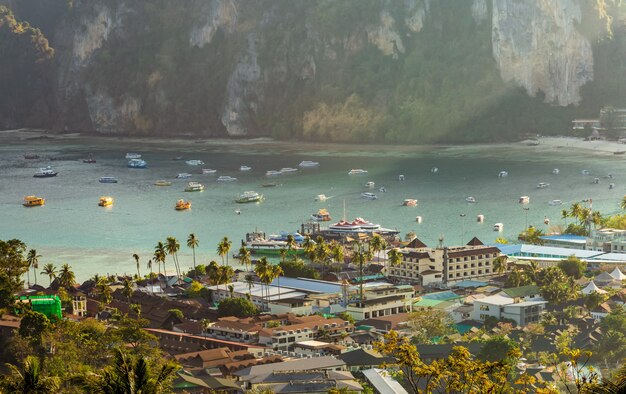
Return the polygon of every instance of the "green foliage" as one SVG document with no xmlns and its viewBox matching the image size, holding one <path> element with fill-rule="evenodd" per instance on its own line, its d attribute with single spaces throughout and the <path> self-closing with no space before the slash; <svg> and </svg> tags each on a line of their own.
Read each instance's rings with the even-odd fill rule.
<svg viewBox="0 0 626 394">
<path fill-rule="evenodd" d="M 493 336 L 483 342 L 483 346 L 481 351 L 478 355 L 479 358 L 485 361 L 495 361 L 500 360 L 506 358 L 508 354 L 515 350 L 519 350 L 519 345 L 514 341 L 504 336 L 498 335 L 500 336 Z"/>
<path fill-rule="evenodd" d="M 299 277 L 315 279 L 320 279 L 320 272 L 316 270 L 311 267 L 306 265 L 303 261 L 298 259 L 288 260 L 279 263 L 279 265 L 283 270 L 284 276 L 289 277 Z"/>
<path fill-rule="evenodd" d="M 0 240 L 0 308 L 5 308 L 14 304 L 14 299 L 13 295 L 23 288 L 23 284 L 22 275 L 28 271 L 28 264 L 25 258 L 26 245 L 18 240 L 14 239 L 6 241 Z"/>
<path fill-rule="evenodd" d="M 540 293 L 545 300 L 559 304 L 561 304 L 569 300 L 575 300 L 578 296 L 578 288 L 574 282 L 573 277 L 568 277 L 560 267 L 554 266 L 543 269 L 538 273 L 537 282 L 540 286 Z"/>
<path fill-rule="evenodd" d="M 586 262 L 581 260 L 575 256 L 571 255 L 566 259 L 562 260 L 558 263 L 558 267 L 562 269 L 565 274 L 570 277 L 577 279 L 581 278 L 584 274 L 586 270 L 587 266 Z"/>
<path fill-rule="evenodd" d="M 18 332 L 21 337 L 37 345 L 41 345 L 42 337 L 46 332 L 50 330 L 52 326 L 50 320 L 43 314 L 39 312 L 29 310 L 25 312 L 22 318 Z"/>
<path fill-rule="evenodd" d="M 614 215 L 607 218 L 606 219 L 604 225 L 605 227 L 623 230 L 626 229 L 626 215 L 624 214 L 617 214 L 619 215 Z"/>
<path fill-rule="evenodd" d="M 170 309 L 169 311 L 168 309 L 168 314 L 172 315 L 180 319 L 183 319 L 184 317 L 184 316 L 183 312 L 179 309 Z"/>
<path fill-rule="evenodd" d="M 408 318 L 408 321 L 412 331 L 412 341 L 416 343 L 430 343 L 436 338 L 456 333 L 457 331 L 454 325 L 454 322 L 448 313 L 445 311 L 432 308 L 427 308 L 411 313 Z"/>
<path fill-rule="evenodd" d="M 336 316 L 344 320 L 349 322 L 349 323 L 354 325 L 355 324 L 355 320 L 354 319 L 351 315 L 346 312 L 341 312 L 336 315 Z"/>
<path fill-rule="evenodd" d="M 258 313 L 258 310 L 254 304 L 249 300 L 245 298 L 229 298 L 221 301 L 218 307 L 218 313 L 220 317 L 229 316 L 243 317 L 247 317 L 252 316 Z"/>
<path fill-rule="evenodd" d="M 565 234 L 577 235 L 582 236 L 588 236 L 589 232 L 584 226 L 573 223 L 570 223 L 565 230 L 564 233 Z"/>
</svg>

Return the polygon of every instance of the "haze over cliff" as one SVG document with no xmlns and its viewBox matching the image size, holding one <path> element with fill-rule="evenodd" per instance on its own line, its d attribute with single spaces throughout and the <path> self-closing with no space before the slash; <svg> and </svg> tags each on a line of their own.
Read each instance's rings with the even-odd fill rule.
<svg viewBox="0 0 626 394">
<path fill-rule="evenodd" d="M 572 116 L 594 116 L 602 105 L 626 106 L 626 94 L 621 88 L 626 81 L 624 31 L 619 8 L 610 0 L 436 0 L 293 0 L 188 0 L 183 3 L 164 0 L 0 0 L 9 7 L 0 16 L 0 53 L 12 54 L 0 59 L 4 89 L 0 89 L 0 128 L 27 127 L 139 135 L 194 134 L 201 136 L 271 136 L 279 138 L 367 142 L 420 143 L 511 139 L 527 133 L 565 133 Z M 53 53 L 33 44 L 47 38 Z M 12 27 L 9 21 L 11 12 L 16 16 Z M 24 20 L 31 24 L 16 28 Z"/>
</svg>

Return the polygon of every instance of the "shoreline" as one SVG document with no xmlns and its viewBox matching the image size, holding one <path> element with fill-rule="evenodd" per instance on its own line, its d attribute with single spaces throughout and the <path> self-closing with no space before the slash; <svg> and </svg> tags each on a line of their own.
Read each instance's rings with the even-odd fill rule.
<svg viewBox="0 0 626 394">
<path fill-rule="evenodd" d="M 84 134 L 80 133 L 50 134 L 43 130 L 17 129 L 13 130 L 0 130 L 0 143 L 14 145 L 18 144 L 49 145 L 74 144 L 83 146 L 94 145 L 95 150 L 120 145 L 134 148 L 139 145 L 157 150 L 171 150 L 176 147 L 192 151 L 200 151 L 208 149 L 217 149 L 221 151 L 244 152 L 258 154 L 272 154 L 283 153 L 308 154 L 314 156 L 321 156 L 335 153 L 361 155 L 383 155 L 393 153 L 404 157 L 428 153 L 447 154 L 474 153 L 486 150 L 526 150 L 535 152 L 558 153 L 576 152 L 597 155 L 613 155 L 617 152 L 626 150 L 626 145 L 613 141 L 598 140 L 594 141 L 585 141 L 580 138 L 565 136 L 541 137 L 537 139 L 512 142 L 462 144 L 416 145 L 397 145 L 344 143 L 283 141 L 265 137 L 245 139 L 210 138 L 194 139 L 158 137 L 146 137 Z"/>
</svg>

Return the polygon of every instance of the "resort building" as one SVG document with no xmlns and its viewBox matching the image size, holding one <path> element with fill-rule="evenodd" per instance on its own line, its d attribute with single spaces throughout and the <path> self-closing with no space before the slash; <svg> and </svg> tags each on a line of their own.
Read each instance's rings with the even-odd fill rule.
<svg viewBox="0 0 626 394">
<path fill-rule="evenodd" d="M 356 299 L 353 299 L 346 307 L 346 312 L 352 316 L 357 321 L 384 316 L 393 315 L 400 313 L 409 312 L 413 310 L 412 305 L 414 300 L 415 292 L 414 288 L 409 285 L 402 285 L 396 286 L 386 283 L 370 283 L 364 290 L 363 301 L 357 293 Z"/>
<path fill-rule="evenodd" d="M 545 309 L 546 301 L 526 301 L 516 302 L 516 299 L 500 294 L 494 295 L 474 300 L 473 311 L 473 319 L 479 321 L 484 321 L 491 317 L 498 319 L 511 319 L 515 321 L 518 326 L 524 326 L 530 323 L 536 323 L 540 321 Z"/>
<path fill-rule="evenodd" d="M 544 246 L 564 248 L 577 249 L 586 249 L 587 237 L 569 234 L 560 234 L 556 235 L 550 235 L 538 237 L 542 240 Z"/>
<path fill-rule="evenodd" d="M 292 352 L 296 342 L 301 342 L 324 337 L 328 340 L 354 331 L 354 326 L 348 322 L 338 318 L 327 319 L 318 315 L 316 319 L 312 318 L 305 322 L 297 324 L 292 324 L 269 328 L 265 328 L 259 332 L 258 339 L 259 344 L 268 346 L 275 350 L 286 351 Z"/>
<path fill-rule="evenodd" d="M 593 265 L 608 264 L 626 265 L 626 253 L 609 253 L 601 251 L 555 247 L 536 245 L 514 244 L 504 244 L 497 246 L 501 253 L 520 261 L 534 261 L 541 267 L 545 267 L 557 265 L 559 261 L 566 259 L 572 255 Z"/>
<path fill-rule="evenodd" d="M 621 230 L 609 228 L 602 228 L 593 230 L 592 230 L 590 235 L 586 240 L 586 249 L 596 251 L 619 253 L 626 253 L 626 230 Z"/>
<path fill-rule="evenodd" d="M 572 120 L 572 130 L 581 130 L 590 129 L 588 130 L 596 129 L 600 127 L 600 120 L 598 119 L 576 119 Z"/>
<path fill-rule="evenodd" d="M 221 318 L 216 322 L 212 322 L 206 330 L 206 336 L 212 338 L 229 341 L 248 343 L 258 343 L 258 333 L 262 328 L 260 325 L 245 323 L 239 321 L 235 318 Z"/>
</svg>

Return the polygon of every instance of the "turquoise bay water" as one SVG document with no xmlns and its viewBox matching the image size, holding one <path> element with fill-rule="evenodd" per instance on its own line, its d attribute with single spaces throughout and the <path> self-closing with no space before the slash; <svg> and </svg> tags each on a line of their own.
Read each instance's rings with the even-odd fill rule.
<svg viewBox="0 0 626 394">
<path fill-rule="evenodd" d="M 234 252 L 247 232 L 256 229 L 271 233 L 297 230 L 318 208 L 328 208 L 335 222 L 343 217 L 344 200 L 347 218 L 360 217 L 403 232 L 414 231 L 427 245 L 436 245 L 441 234 L 446 245 L 457 245 L 475 235 L 488 244 L 500 236 L 513 239 L 528 223 L 548 231 L 549 227 L 543 224 L 544 217 L 550 218 L 552 225 L 564 224 L 559 212 L 574 202 L 592 198 L 594 208 L 606 214 L 616 212 L 626 185 L 624 158 L 612 155 L 587 157 L 555 151 L 551 153 L 525 148 L 508 151 L 500 147 L 438 149 L 425 153 L 383 153 L 374 155 L 363 152 L 338 153 L 312 150 L 306 147 L 271 152 L 243 147 L 227 153 L 218 146 L 200 150 L 195 148 L 141 147 L 63 144 L 47 145 L 41 143 L 26 145 L 22 144 L 0 146 L 0 239 L 19 238 L 43 255 L 40 264 L 51 262 L 58 266 L 66 262 L 72 265 L 79 279 L 84 280 L 96 273 L 133 273 L 136 267 L 131 253 L 139 253 L 143 271 L 157 241 L 173 235 L 181 244 L 181 261 L 184 267 L 191 266 L 191 250 L 184 245 L 188 234 L 194 232 L 199 239 L 198 262 L 205 263 L 212 259 L 219 260 L 215 252 L 217 243 L 224 235 L 232 239 Z M 263 176 L 267 170 L 294 167 L 302 160 L 320 161 L 320 168 L 302 170 L 296 174 L 270 178 Z M 255 190 L 266 195 L 261 204 L 235 204 L 234 199 L 245 190 Z M 146 170 L 126 168 L 126 151 L 139 151 L 150 166 Z M 184 161 L 171 160 L 175 156 L 203 160 L 206 168 L 218 169 L 217 175 L 201 175 L 201 167 L 187 166 Z M 23 196 L 32 194 L 47 198 L 45 207 L 27 208 L 20 206 Z M 56 178 L 38 179 L 32 177 L 36 169 L 51 164 L 60 172 Z M 375 181 L 378 200 L 368 201 L 359 197 L 367 181 Z M 43 156 L 64 156 L 75 160 L 53 161 L 23 159 L 25 152 L 34 152 Z M 189 180 L 202 182 L 207 189 L 201 193 L 184 193 L 183 189 Z M 190 211 L 174 211 L 174 203 L 181 198 L 190 199 L 194 205 Z M 97 206 L 98 198 L 105 195 L 115 197 L 115 205 L 106 209 Z M 119 184 L 102 184 L 97 181 L 102 175 L 119 177 Z M 522 195 L 530 196 L 529 211 L 523 210 L 517 199 Z M 229 175 L 240 179 L 232 183 L 215 182 L 218 175 Z M 419 199 L 418 207 L 400 206 L 405 197 Z M 365 168 L 370 174 L 359 176 L 348 176 L 351 168 Z M 80 159 L 94 152 L 97 164 L 83 164 Z M 172 180 L 171 187 L 157 187 L 152 184 L 158 179 Z M 180 172 L 194 173 L 193 178 L 184 180 L 173 179 Z M 492 232 L 492 225 L 497 222 L 505 223 L 503 233 Z M 325 202 L 313 201 L 318 193 L 333 197 Z M 261 184 L 272 181 L 283 185 L 264 189 Z M 548 201 L 562 199 L 564 206 L 549 206 Z M 551 183 L 547 189 L 536 189 L 537 182 Z M 465 203 L 466 196 L 475 196 L 477 204 Z M 242 164 L 254 169 L 245 173 L 238 171 Z M 484 224 L 475 221 L 478 214 L 486 215 Z M 500 170 L 508 171 L 509 177 L 497 178 Z M 552 175 L 552 168 L 560 168 L 560 175 Z M 406 176 L 404 183 L 397 180 L 399 173 Z M 593 175 L 581 175 L 582 169 L 588 169 Z M 600 177 L 600 184 L 591 184 L 594 177 Z M 435 174 L 429 171 L 434 165 L 440 170 Z M 604 179 L 608 173 L 614 174 L 614 180 Z M 608 188 L 609 182 L 617 184 L 613 191 Z M 421 225 L 414 219 L 419 215 L 423 217 Z M 40 276 L 37 280 L 47 284 L 47 278 Z M 380 185 L 387 189 L 386 193 L 378 192 Z"/>
</svg>

